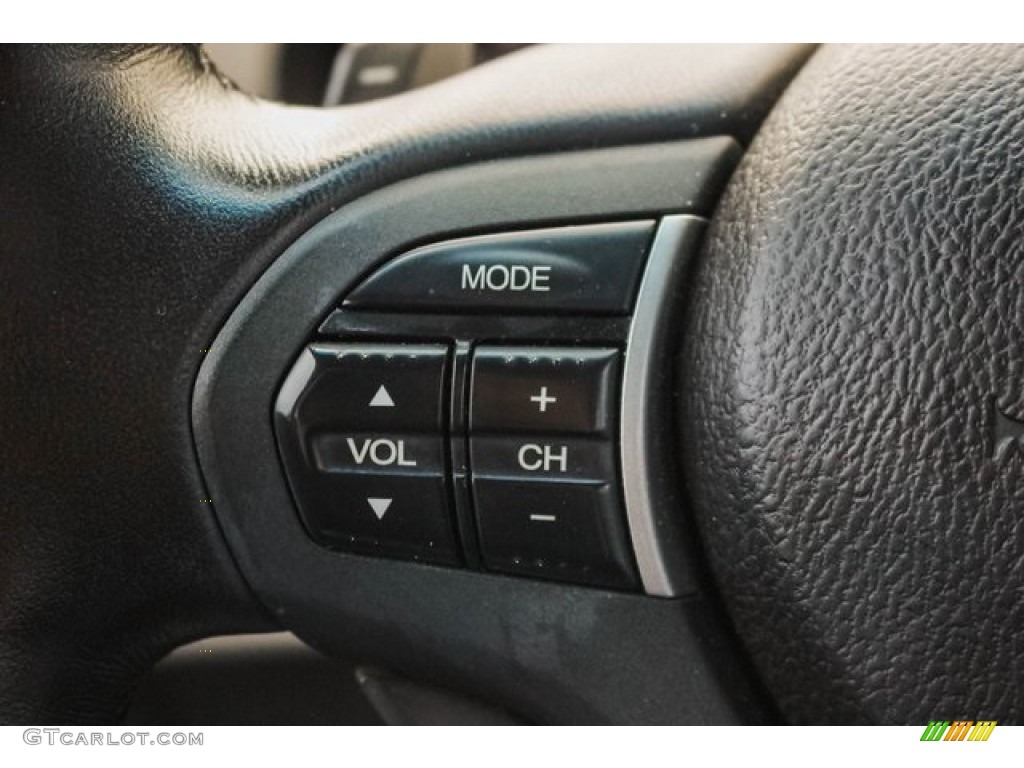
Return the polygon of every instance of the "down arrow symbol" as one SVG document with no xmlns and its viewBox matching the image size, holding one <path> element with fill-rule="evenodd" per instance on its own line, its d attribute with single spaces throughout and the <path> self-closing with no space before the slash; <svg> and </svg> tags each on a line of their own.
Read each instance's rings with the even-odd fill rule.
<svg viewBox="0 0 1024 768">
<path fill-rule="evenodd" d="M 378 519 L 382 519 L 392 503 L 393 499 L 389 498 L 368 498 L 367 500 L 370 506 L 378 518 Z"/>
</svg>

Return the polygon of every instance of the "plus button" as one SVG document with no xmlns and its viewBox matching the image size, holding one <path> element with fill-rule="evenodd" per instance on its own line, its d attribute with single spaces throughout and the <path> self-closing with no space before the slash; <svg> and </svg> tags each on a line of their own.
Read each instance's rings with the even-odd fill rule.
<svg viewBox="0 0 1024 768">
<path fill-rule="evenodd" d="M 546 412 L 548 404 L 557 402 L 557 397 L 549 396 L 547 386 L 541 388 L 539 394 L 530 397 L 530 400 L 537 403 L 540 412 Z"/>
</svg>

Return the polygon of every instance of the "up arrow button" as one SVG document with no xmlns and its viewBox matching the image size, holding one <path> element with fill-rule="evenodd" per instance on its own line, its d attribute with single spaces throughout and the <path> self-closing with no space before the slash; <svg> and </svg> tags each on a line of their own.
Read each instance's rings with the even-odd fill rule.
<svg viewBox="0 0 1024 768">
<path fill-rule="evenodd" d="M 441 344 L 358 344 L 321 342 L 311 344 L 296 363 L 275 405 L 279 417 L 291 424 L 300 440 L 318 435 L 357 434 L 380 436 L 398 434 L 436 434 L 439 440 L 443 432 L 444 403 L 447 399 L 445 370 L 449 347 Z"/>
<path fill-rule="evenodd" d="M 369 403 L 370 407 L 394 407 L 395 403 L 384 385 L 381 385 L 374 396 Z"/>
</svg>

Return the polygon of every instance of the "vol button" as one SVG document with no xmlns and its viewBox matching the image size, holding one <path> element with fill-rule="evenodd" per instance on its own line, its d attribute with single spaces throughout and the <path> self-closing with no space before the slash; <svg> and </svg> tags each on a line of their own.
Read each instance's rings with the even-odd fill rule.
<svg viewBox="0 0 1024 768">
<path fill-rule="evenodd" d="M 395 404 L 390 394 L 382 383 L 374 396 L 369 403 L 369 407 L 394 407 Z"/>
<path fill-rule="evenodd" d="M 374 514 L 377 516 L 378 520 L 382 520 L 393 502 L 393 498 L 378 498 L 368 497 L 367 501 Z"/>
<path fill-rule="evenodd" d="M 395 440 L 384 438 L 373 439 L 365 438 L 358 440 L 348 436 L 346 443 L 352 458 L 356 465 L 361 466 L 370 463 L 379 467 L 388 467 L 396 465 L 400 467 L 414 467 L 418 465 L 416 460 L 406 456 L 406 441 L 402 439 Z"/>
<path fill-rule="evenodd" d="M 318 474 L 303 497 L 301 511 L 307 527 L 315 538 L 328 546 L 367 554 L 388 555 L 434 562 L 455 563 L 457 559 L 443 477 L 334 472 Z"/>
<path fill-rule="evenodd" d="M 436 433 L 443 429 L 443 404 L 445 400 L 445 384 L 444 373 L 448 350 L 443 345 L 392 345 L 316 343 L 309 346 L 300 359 L 282 390 L 277 406 L 278 411 L 307 435 L 319 432 L 388 434 L 413 432 Z"/>
<path fill-rule="evenodd" d="M 443 473 L 443 449 L 442 440 L 436 437 L 418 435 L 384 436 L 372 434 L 343 434 L 321 434 L 312 439 L 311 444 L 315 467 L 322 472 L 379 473 L 394 475 L 437 475 Z"/>
</svg>

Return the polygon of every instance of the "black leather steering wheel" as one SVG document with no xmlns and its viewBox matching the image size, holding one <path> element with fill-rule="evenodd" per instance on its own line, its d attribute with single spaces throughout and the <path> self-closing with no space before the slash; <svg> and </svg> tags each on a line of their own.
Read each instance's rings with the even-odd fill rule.
<svg viewBox="0 0 1024 768">
<path fill-rule="evenodd" d="M 5 722 L 117 722 L 136 681 L 167 651 L 196 637 L 287 628 L 314 644 L 469 693 L 542 722 L 917 722 L 942 717 L 1018 721 L 1024 701 L 1019 641 L 1024 483 L 1024 321 L 1022 49 L 1006 47 L 546 46 L 521 52 L 445 82 L 381 102 L 337 109 L 299 109 L 256 100 L 224 80 L 196 46 L 11 46 L 0 49 L 0 344 L 5 360 L 0 415 L 0 718 Z M 689 203 L 712 221 L 671 325 L 662 449 L 694 589 L 674 600 L 325 553 L 302 565 L 284 555 L 255 511 L 269 497 L 222 476 L 233 461 L 211 442 L 231 431 L 258 456 L 272 456 L 269 421 L 256 423 L 203 414 L 204 394 L 276 386 L 283 372 L 260 358 L 239 366 L 232 344 L 273 328 L 245 309 L 280 286 L 303 235 L 325 217 L 369 227 L 386 205 L 460 187 L 476 189 L 474 204 L 435 194 L 439 237 L 517 223 L 664 212 L 674 166 L 657 169 L 647 152 L 711 137 L 730 140 L 726 158 L 745 154 L 716 208 L 714 183 Z M 608 191 L 567 191 L 546 216 L 534 211 L 568 159 L 636 149 L 629 162 L 650 169 L 607 210 Z M 479 179 L 497 169 L 509 192 L 497 213 Z M 422 236 L 397 225 L 372 237 L 415 245 Z M 295 296 L 296 327 L 311 332 L 324 317 L 302 314 L 307 297 Z M 723 182 L 733 161 L 720 161 L 715 179 Z M 316 307 L 337 300 L 326 288 Z"/>
</svg>

